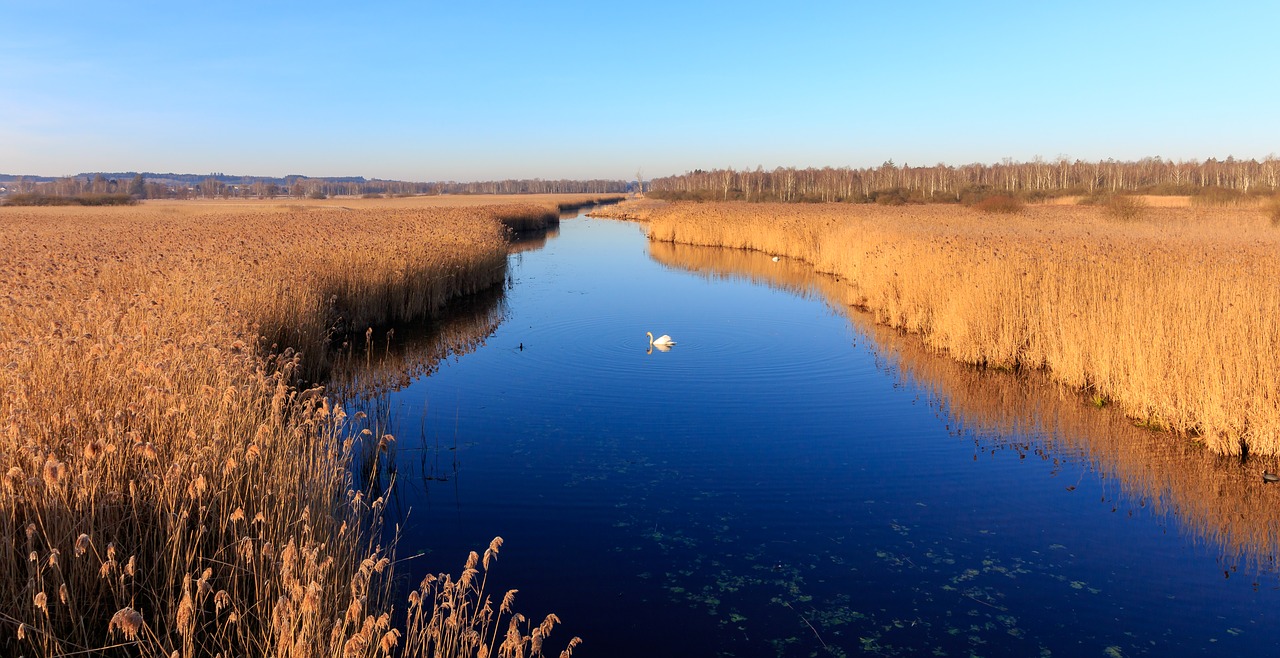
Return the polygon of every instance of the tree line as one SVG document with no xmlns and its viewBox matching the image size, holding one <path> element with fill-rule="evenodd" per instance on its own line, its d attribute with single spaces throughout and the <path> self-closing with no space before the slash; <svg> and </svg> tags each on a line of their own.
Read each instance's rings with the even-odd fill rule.
<svg viewBox="0 0 1280 658">
<path fill-rule="evenodd" d="M 1202 161 L 1171 161 L 1157 157 L 1131 161 L 1042 160 L 1017 162 L 1007 159 L 997 164 L 898 166 L 891 160 L 879 166 L 867 168 L 825 168 L 725 169 L 699 170 L 655 179 L 646 184 L 654 197 L 677 199 L 807 202 L 870 202 L 888 199 L 899 201 L 957 202 L 976 192 L 998 193 L 1030 199 L 1067 195 L 1093 195 L 1101 193 L 1135 193 L 1193 195 L 1209 190 L 1229 190 L 1238 194 L 1270 193 L 1280 189 L 1280 159 L 1270 156 L 1263 160 L 1210 159 Z"/>
<path fill-rule="evenodd" d="M 355 178 L 311 178 L 295 175 L 282 178 L 238 177 L 215 174 L 201 178 L 188 175 L 130 173 L 121 174 L 97 174 L 45 179 L 18 176 L 6 184 L 14 194 L 62 197 L 90 197 L 106 195 L 128 195 L 136 199 L 249 198 L 323 198 L 335 196 L 395 196 L 456 194 L 626 193 L 635 184 L 620 180 L 571 180 L 515 179 L 474 182 L 417 182 Z"/>
<path fill-rule="evenodd" d="M 560 179 L 556 180 L 530 179 L 508 179 L 497 181 L 471 182 L 440 182 L 428 184 L 429 193 L 446 194 L 584 194 L 607 193 L 626 193 L 634 187 L 635 183 L 622 180 L 599 179 L 583 180 Z"/>
</svg>

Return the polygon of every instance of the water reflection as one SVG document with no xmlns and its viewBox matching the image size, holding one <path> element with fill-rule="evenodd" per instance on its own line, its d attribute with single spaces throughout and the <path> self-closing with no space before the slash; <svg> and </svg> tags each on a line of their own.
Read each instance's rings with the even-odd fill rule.
<svg viewBox="0 0 1280 658">
<path fill-rule="evenodd" d="M 483 344 L 496 331 L 506 314 L 505 291 L 501 285 L 451 302 L 439 317 L 417 324 L 370 330 L 366 344 L 360 349 L 351 351 L 339 357 L 328 385 L 342 398 L 349 400 L 383 397 L 436 370 L 443 359 L 472 352 Z"/>
<path fill-rule="evenodd" d="M 1013 450 L 1020 459 L 1039 459 L 1057 464 L 1067 458 L 1088 463 L 1104 485 L 1100 504 L 1130 516 L 1135 508 L 1147 508 L 1153 515 L 1171 517 L 1191 541 L 1208 545 L 1216 552 L 1228 577 L 1238 568 L 1274 573 L 1280 538 L 1280 519 L 1275 512 L 1274 491 L 1262 482 L 1263 463 L 1240 464 L 1237 460 L 1213 455 L 1189 440 L 1137 427 L 1123 415 L 1108 408 L 1097 408 L 1079 393 L 1065 389 L 1037 373 L 1015 373 L 978 369 L 935 354 L 918 338 L 875 323 L 871 315 L 851 307 L 852 288 L 834 277 L 817 274 L 808 265 L 749 251 L 652 242 L 648 251 L 654 260 L 670 268 L 697 273 L 712 279 L 745 279 L 808 298 L 820 299 L 845 317 L 878 354 L 883 367 L 928 393 L 929 402 L 948 423 L 953 435 L 974 441 L 976 451 Z M 1075 491 L 1074 483 L 1064 483 L 1064 488 Z"/>
<path fill-rule="evenodd" d="M 545 247 L 547 242 L 557 237 L 560 229 L 558 225 L 553 225 L 542 231 L 521 232 L 513 235 L 508 246 L 508 251 L 513 254 L 539 250 Z"/>
</svg>

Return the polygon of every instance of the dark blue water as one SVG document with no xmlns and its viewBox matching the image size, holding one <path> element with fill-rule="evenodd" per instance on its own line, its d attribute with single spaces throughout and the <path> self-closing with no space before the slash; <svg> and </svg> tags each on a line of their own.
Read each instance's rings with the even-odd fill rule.
<svg viewBox="0 0 1280 658">
<path fill-rule="evenodd" d="M 458 571 L 466 554 L 500 534 L 506 542 L 490 577 L 497 592 L 519 587 L 516 608 L 535 619 L 554 611 L 563 621 L 548 646 L 583 637 L 577 656 L 811 656 L 818 655 L 1091 656 L 1268 654 L 1280 644 L 1280 593 L 1273 563 L 1275 490 L 1254 486 L 1242 467 L 1142 430 L 1069 394 L 1004 373 L 985 373 L 957 366 L 831 302 L 791 264 L 734 252 L 717 261 L 718 250 L 651 250 L 639 224 L 577 218 L 567 221 L 542 249 L 514 254 L 506 298 L 484 302 L 474 345 L 384 399 L 399 445 L 397 508 L 404 525 L 399 554 L 427 553 L 407 563 L 411 583 L 426 572 Z M 670 335 L 679 343 L 669 351 L 649 350 L 645 331 Z"/>
</svg>

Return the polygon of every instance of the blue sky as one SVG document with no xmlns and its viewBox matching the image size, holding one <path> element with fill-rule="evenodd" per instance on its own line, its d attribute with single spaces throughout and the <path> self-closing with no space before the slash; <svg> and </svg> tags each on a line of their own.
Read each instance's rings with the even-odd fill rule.
<svg viewBox="0 0 1280 658">
<path fill-rule="evenodd" d="M 1280 19 L 1278 2 L 686 2 L 127 3 L 0 0 L 0 172 L 51 175 L 101 170 L 199 173 L 351 175 L 425 181 L 509 178 L 631 178 L 641 168 L 647 178 L 712 167 L 845 166 L 988 162 L 1045 158 L 1262 158 L 1280 151 L 1280 58 L 1274 46 Z"/>
</svg>

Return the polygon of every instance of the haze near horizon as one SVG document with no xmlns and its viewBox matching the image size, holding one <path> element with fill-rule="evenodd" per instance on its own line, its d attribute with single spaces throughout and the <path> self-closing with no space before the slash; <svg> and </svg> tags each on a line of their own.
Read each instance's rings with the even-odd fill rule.
<svg viewBox="0 0 1280 658">
<path fill-rule="evenodd" d="M 1280 128 L 1269 119 L 1278 103 L 1269 44 L 1280 5 L 1244 1 L 1209 11 L 1203 3 L 966 4 L 742 3 L 615 5 L 571 1 L 546 5 L 506 2 L 378 5 L 225 3 L 209 6 L 0 2 L 0 145 L 0 173 L 58 176 L 86 171 L 227 172 L 249 175 L 361 176 L 417 181 L 522 178 L 632 178 L 639 168 L 649 178 L 710 167 L 842 166 L 990 162 L 1006 159 L 1264 158 L 1276 151 Z"/>
</svg>

